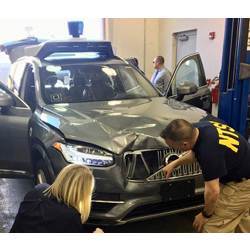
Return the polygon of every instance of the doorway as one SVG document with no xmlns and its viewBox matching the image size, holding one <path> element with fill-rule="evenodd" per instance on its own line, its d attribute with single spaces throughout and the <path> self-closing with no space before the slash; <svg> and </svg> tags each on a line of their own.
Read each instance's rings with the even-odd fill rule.
<svg viewBox="0 0 250 250">
<path fill-rule="evenodd" d="M 190 31 L 185 31 L 176 33 L 174 34 L 176 45 L 176 64 L 184 57 L 195 52 L 196 52 L 196 46 L 197 34 L 197 30 L 188 30 Z"/>
</svg>

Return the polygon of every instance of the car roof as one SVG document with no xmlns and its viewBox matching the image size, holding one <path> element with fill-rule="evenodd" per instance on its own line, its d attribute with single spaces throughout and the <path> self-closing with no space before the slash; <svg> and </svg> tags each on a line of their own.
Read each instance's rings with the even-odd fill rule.
<svg viewBox="0 0 250 250">
<path fill-rule="evenodd" d="M 12 63 L 21 57 L 30 56 L 38 58 L 42 61 L 46 61 L 46 59 L 52 55 L 57 53 L 63 55 L 63 53 L 96 53 L 99 55 L 99 59 L 108 60 L 116 58 L 113 52 L 111 42 L 107 41 L 89 41 L 85 39 L 77 38 L 66 40 L 47 40 L 38 39 L 34 37 L 10 42 L 0 45 L 0 50 L 8 54 Z M 67 59 L 62 57 L 58 59 L 64 60 Z M 49 60 L 53 61 L 54 57 Z"/>
<path fill-rule="evenodd" d="M 47 41 L 37 45 L 28 47 L 26 51 L 28 56 L 32 56 L 37 57 L 42 60 L 44 59 L 53 53 L 57 53 L 78 52 L 96 52 L 103 53 L 109 58 L 115 57 L 114 56 L 111 44 L 111 42 L 107 41 L 88 41 L 81 39 L 71 39 L 69 40 L 63 40 Z"/>
</svg>

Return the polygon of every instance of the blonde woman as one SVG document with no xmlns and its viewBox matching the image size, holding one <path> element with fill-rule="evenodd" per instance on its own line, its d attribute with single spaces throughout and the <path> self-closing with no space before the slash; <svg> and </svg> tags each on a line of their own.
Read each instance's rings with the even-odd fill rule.
<svg viewBox="0 0 250 250">
<path fill-rule="evenodd" d="M 47 233 L 52 232 L 73 232 L 77 233 L 82 232 L 89 232 L 89 230 L 85 224 L 89 216 L 91 208 L 91 201 L 94 184 L 94 178 L 90 170 L 83 165 L 71 164 L 61 170 L 61 171 L 51 186 L 47 184 L 42 184 L 38 185 L 24 197 L 24 200 L 21 204 L 14 223 L 10 232 L 43 232 Z M 102 232 L 102 229 L 96 229 L 95 232 Z"/>
</svg>

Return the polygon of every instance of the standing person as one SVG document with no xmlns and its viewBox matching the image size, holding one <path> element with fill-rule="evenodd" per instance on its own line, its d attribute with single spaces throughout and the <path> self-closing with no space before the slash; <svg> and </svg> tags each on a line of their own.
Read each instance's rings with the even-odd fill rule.
<svg viewBox="0 0 250 250">
<path fill-rule="evenodd" d="M 126 61 L 130 64 L 137 68 L 138 71 L 144 75 L 146 74 L 141 70 L 139 66 L 139 62 L 137 58 L 135 57 L 130 57 L 132 58 L 127 58 Z"/>
<path fill-rule="evenodd" d="M 165 94 L 166 90 L 166 89 L 171 78 L 171 74 L 169 70 L 164 66 L 164 57 L 160 56 L 157 56 L 153 61 L 155 71 L 154 72 L 151 78 L 151 81 L 154 86 L 158 89 L 159 89 L 161 93 Z"/>
<path fill-rule="evenodd" d="M 89 216 L 91 208 L 91 201 L 94 184 L 94 178 L 90 170 L 83 165 L 71 164 L 61 170 L 61 171 L 51 186 L 44 184 L 37 185 L 32 191 L 28 192 L 24 198 L 24 200 L 21 204 L 13 225 L 10 232 L 19 233 L 23 232 L 28 233 L 56 233 L 63 232 L 74 233 L 89 232 L 85 224 Z M 102 232 L 101 228 L 96 230 L 95 232 Z"/>
<path fill-rule="evenodd" d="M 249 214 L 250 202 L 250 144 L 238 133 L 232 128 L 227 125 L 218 122 L 208 121 L 204 121 L 193 125 L 182 119 L 173 120 L 162 132 L 161 136 L 170 147 L 184 151 L 188 151 L 185 155 L 165 166 L 163 170 L 168 178 L 173 170 L 178 166 L 192 163 L 196 159 L 200 165 L 205 182 L 205 193 L 204 191 L 205 204 L 204 208 L 195 218 L 193 225 L 198 232 L 250 232 L 250 218 Z"/>
</svg>

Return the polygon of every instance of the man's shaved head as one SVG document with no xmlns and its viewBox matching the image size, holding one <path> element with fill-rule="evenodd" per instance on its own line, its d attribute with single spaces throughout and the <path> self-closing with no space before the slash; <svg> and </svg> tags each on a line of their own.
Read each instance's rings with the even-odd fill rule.
<svg viewBox="0 0 250 250">
<path fill-rule="evenodd" d="M 192 138 L 194 134 L 194 128 L 192 124 L 187 121 L 183 119 L 176 119 L 169 123 L 165 129 L 161 132 L 160 136 L 164 139 L 169 139 L 173 141 L 179 141 L 188 140 Z"/>
</svg>

